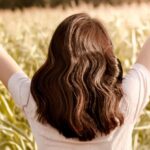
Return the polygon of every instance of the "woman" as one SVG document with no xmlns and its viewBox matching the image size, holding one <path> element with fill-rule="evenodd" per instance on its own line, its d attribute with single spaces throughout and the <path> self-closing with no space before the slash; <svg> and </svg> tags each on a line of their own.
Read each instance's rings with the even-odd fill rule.
<svg viewBox="0 0 150 150">
<path fill-rule="evenodd" d="M 87 13 L 79 13 L 67 17 L 56 29 L 51 40 L 47 58 L 45 62 L 33 76 L 32 80 L 27 76 L 16 62 L 2 48 L 0 51 L 0 79 L 10 92 L 17 105 L 21 107 L 27 118 L 38 146 L 39 150 L 125 150 L 131 150 L 132 132 L 138 117 L 149 101 L 148 97 L 150 93 L 150 53 L 148 52 L 150 48 L 150 39 L 144 44 L 136 62 L 124 78 L 122 76 L 122 69 L 120 61 L 115 57 L 111 40 L 105 28 L 99 20 L 92 18 Z"/>
</svg>

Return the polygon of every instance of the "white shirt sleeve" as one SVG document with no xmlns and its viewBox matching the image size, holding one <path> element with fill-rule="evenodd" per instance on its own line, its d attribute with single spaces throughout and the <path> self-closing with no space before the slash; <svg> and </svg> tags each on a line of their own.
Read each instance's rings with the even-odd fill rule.
<svg viewBox="0 0 150 150">
<path fill-rule="evenodd" d="M 124 79 L 123 80 L 123 84 L 122 82 L 124 94 L 128 104 L 129 109 L 128 118 L 129 122 L 133 123 L 137 123 L 136 122 L 142 111 L 145 108 L 149 101 L 150 91 L 150 73 L 148 69 L 143 65 L 138 63 L 137 63 L 132 66 L 132 67 L 126 75 Z"/>
<path fill-rule="evenodd" d="M 30 83 L 31 81 L 29 77 L 21 70 L 17 72 L 13 74 L 12 74 L 8 81 L 8 90 L 10 93 L 13 99 L 17 105 L 21 108 L 25 107 L 27 104 L 29 99 L 30 89 Z"/>
</svg>

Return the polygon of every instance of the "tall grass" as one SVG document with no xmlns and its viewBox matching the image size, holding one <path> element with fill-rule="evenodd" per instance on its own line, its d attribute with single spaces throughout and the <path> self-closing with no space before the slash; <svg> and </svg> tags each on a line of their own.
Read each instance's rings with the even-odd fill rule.
<svg viewBox="0 0 150 150">
<path fill-rule="evenodd" d="M 129 70 L 130 66 L 134 63 L 136 59 L 136 55 L 140 50 L 140 48 L 149 34 L 150 32 L 150 15 L 148 6 L 144 4 L 140 5 L 141 6 L 136 5 L 128 6 L 112 7 L 107 5 L 94 8 L 89 5 L 83 5 L 80 7 L 71 8 L 64 11 L 59 8 L 55 9 L 38 9 L 34 8 L 23 11 L 24 12 L 18 11 L 13 12 L 9 11 L 0 11 L 0 42 L 14 59 L 15 59 L 20 66 L 27 74 L 31 78 L 36 70 L 42 65 L 46 58 L 48 47 L 49 42 L 51 38 L 52 34 L 59 23 L 67 16 L 74 13 L 83 11 L 88 13 L 92 16 L 97 18 L 103 21 L 109 31 L 113 41 L 114 45 L 114 49 L 116 54 L 121 60 L 125 74 Z M 15 105 L 12 99 L 10 94 L 0 81 L 0 150 L 36 150 L 37 147 L 27 121 L 24 116 L 20 109 Z M 150 103 L 147 107 L 143 112 L 136 125 L 134 129 L 133 136 L 133 150 L 146 150 L 150 149 Z"/>
</svg>

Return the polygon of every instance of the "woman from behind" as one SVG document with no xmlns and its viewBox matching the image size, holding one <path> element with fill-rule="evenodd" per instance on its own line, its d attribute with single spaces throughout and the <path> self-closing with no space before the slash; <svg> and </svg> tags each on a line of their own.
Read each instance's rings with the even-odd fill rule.
<svg viewBox="0 0 150 150">
<path fill-rule="evenodd" d="M 124 78 L 121 64 L 118 58 L 115 56 L 112 42 L 105 28 L 99 20 L 95 18 L 91 18 L 87 13 L 78 13 L 68 17 L 61 22 L 56 29 L 52 37 L 49 47 L 47 59 L 43 65 L 36 71 L 31 80 L 30 80 L 13 59 L 4 52 L 1 54 L 0 64 L 7 66 L 2 69 L 1 79 L 7 87 L 16 103 L 22 108 L 31 127 L 34 136 L 38 146 L 39 150 L 92 150 L 130 150 L 132 143 L 132 132 L 138 117 L 148 102 L 148 97 L 150 94 L 150 64 L 148 51 L 150 47 L 150 39 L 145 43 L 140 54 L 139 55 L 137 61 L 132 67 Z"/>
</svg>

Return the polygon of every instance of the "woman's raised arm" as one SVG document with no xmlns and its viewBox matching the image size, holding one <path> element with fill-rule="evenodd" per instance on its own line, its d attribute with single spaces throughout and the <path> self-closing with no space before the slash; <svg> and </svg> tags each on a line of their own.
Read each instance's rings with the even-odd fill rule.
<svg viewBox="0 0 150 150">
<path fill-rule="evenodd" d="M 9 55 L 7 51 L 4 50 L 2 46 L 0 46 L 0 80 L 2 81 L 6 88 L 9 88 L 7 87 L 8 85 L 8 80 L 11 76 L 13 74 L 21 70 L 20 66 L 19 66 L 13 58 Z"/>
<path fill-rule="evenodd" d="M 137 59 L 137 63 L 139 63 L 143 65 L 150 71 L 150 36 L 146 41 L 142 47 Z"/>
</svg>

